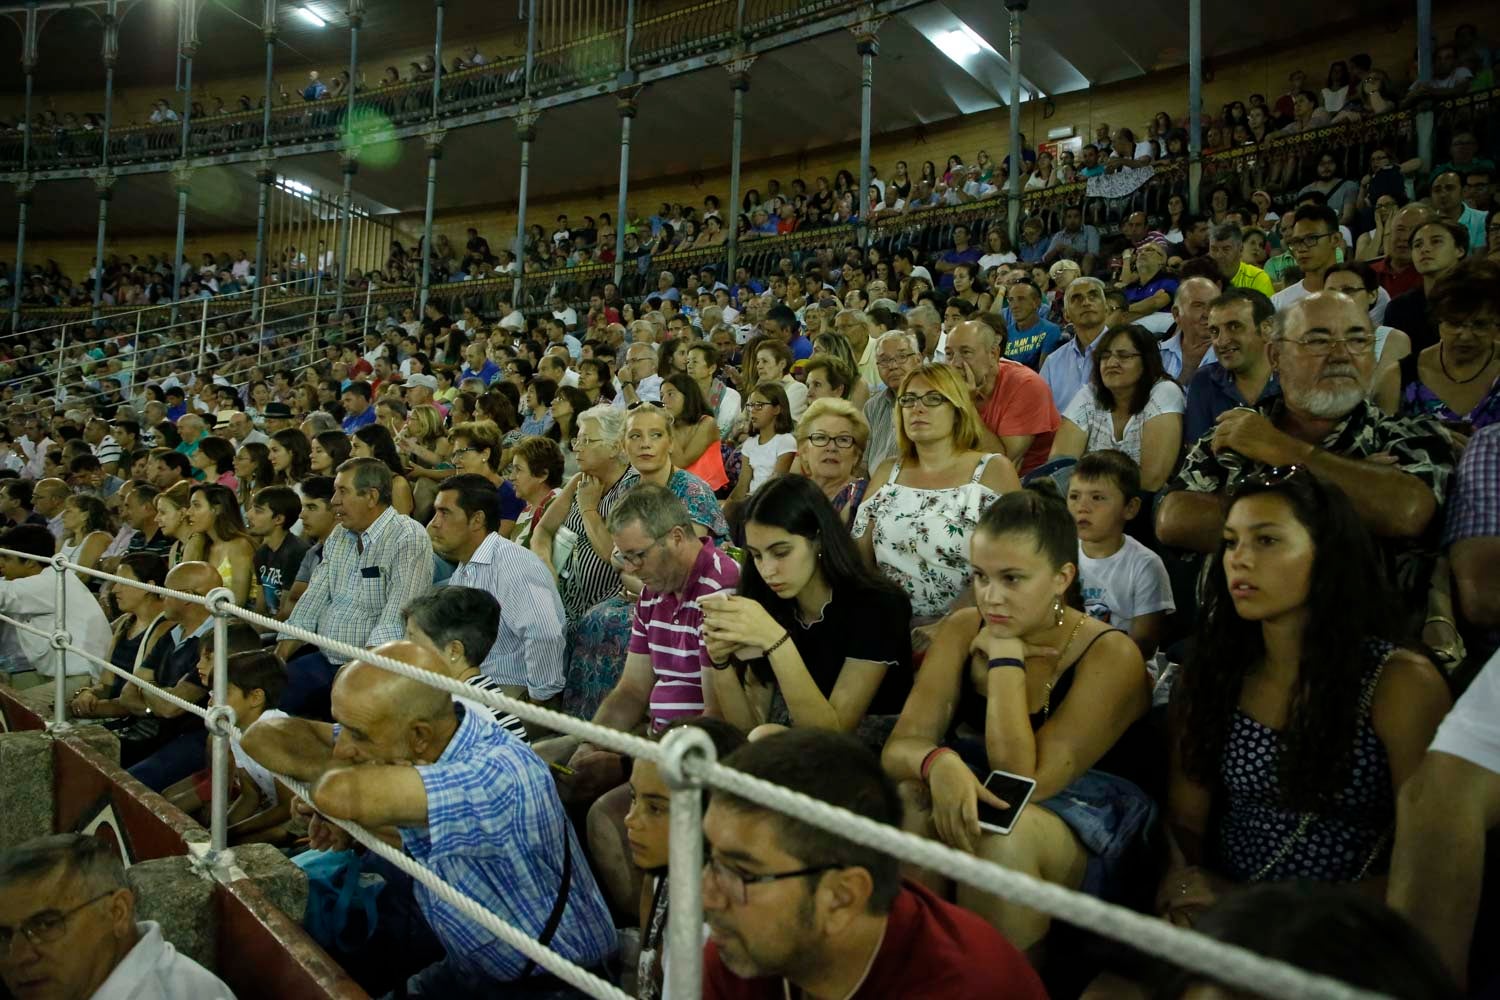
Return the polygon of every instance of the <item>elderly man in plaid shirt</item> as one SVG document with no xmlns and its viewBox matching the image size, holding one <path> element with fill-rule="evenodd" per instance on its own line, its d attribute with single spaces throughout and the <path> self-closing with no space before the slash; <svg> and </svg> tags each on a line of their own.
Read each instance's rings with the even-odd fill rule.
<svg viewBox="0 0 1500 1000">
<path fill-rule="evenodd" d="M 1443 539 L 1453 573 L 1458 616 L 1468 628 L 1469 662 L 1482 663 L 1500 646 L 1500 424 L 1477 430 L 1465 449 L 1458 469 L 1457 484 L 1450 504 Z"/>
<path fill-rule="evenodd" d="M 331 697 L 336 725 L 289 717 L 259 721 L 243 735 L 243 751 L 272 771 L 289 775 L 312 786 L 310 840 L 315 849 L 343 850 L 351 839 L 321 817 L 352 821 L 370 829 L 394 828 L 406 853 L 488 912 L 576 964 L 596 971 L 617 948 L 612 918 L 543 760 L 485 712 L 474 711 L 443 691 L 360 661 L 341 670 Z M 420 882 L 414 889 L 418 907 L 446 956 L 415 974 L 395 996 L 449 1000 L 498 996 L 539 1000 L 578 995 Z M 438 675 L 445 672 L 439 654 L 429 646 L 399 640 L 377 647 L 376 652 Z"/>
</svg>

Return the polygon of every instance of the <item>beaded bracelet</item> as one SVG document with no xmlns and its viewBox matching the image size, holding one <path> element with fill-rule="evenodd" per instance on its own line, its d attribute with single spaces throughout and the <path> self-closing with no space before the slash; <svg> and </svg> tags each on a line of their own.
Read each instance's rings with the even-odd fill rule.
<svg viewBox="0 0 1500 1000">
<path fill-rule="evenodd" d="M 1025 666 L 1025 662 L 1021 659 L 1013 657 L 1001 657 L 988 659 L 988 669 L 992 670 L 1000 668 L 1021 668 L 1024 672 Z"/>
</svg>

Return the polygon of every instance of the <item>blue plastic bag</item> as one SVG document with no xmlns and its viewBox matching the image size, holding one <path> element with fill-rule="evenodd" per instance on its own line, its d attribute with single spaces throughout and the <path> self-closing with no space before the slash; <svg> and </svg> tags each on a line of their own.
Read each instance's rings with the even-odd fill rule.
<svg viewBox="0 0 1500 1000">
<path fill-rule="evenodd" d="M 352 849 L 337 852 L 308 850 L 292 859 L 307 874 L 309 891 L 307 908 L 303 923 L 308 933 L 329 952 L 347 952 L 358 948 L 370 939 L 377 925 L 376 900 L 385 885 L 384 879 L 374 874 L 365 875 L 361 871 L 359 856 Z"/>
</svg>

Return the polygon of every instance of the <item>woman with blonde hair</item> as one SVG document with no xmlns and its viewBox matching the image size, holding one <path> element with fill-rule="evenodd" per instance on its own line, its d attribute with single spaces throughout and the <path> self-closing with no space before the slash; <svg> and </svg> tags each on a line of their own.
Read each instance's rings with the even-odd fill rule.
<svg viewBox="0 0 1500 1000">
<path fill-rule="evenodd" d="M 184 516 L 192 529 L 204 539 L 204 550 L 200 558 L 217 570 L 224 583 L 234 593 L 234 603 L 242 607 L 248 606 L 251 587 L 256 577 L 254 562 L 255 545 L 245 528 L 237 497 L 227 486 L 216 484 L 198 484 L 190 488 L 190 501 Z"/>
<path fill-rule="evenodd" d="M 925 624 L 949 613 L 968 586 L 967 540 L 983 512 L 999 495 L 1021 488 L 1015 468 L 1006 456 L 978 451 L 980 422 L 971 394 L 951 367 L 928 363 L 907 374 L 897 393 L 897 456 L 882 463 L 871 477 L 869 493 L 856 515 L 851 529 L 868 559 L 906 589 L 912 600 L 914 618 Z"/>
<path fill-rule="evenodd" d="M 186 481 L 180 481 L 168 489 L 158 494 L 154 501 L 157 512 L 158 525 L 163 535 L 174 540 L 167 553 L 167 560 L 169 569 L 183 562 L 202 559 L 206 549 L 203 536 L 195 531 L 187 514 L 192 484 Z"/>
<path fill-rule="evenodd" d="M 818 335 L 813 342 L 814 354 L 827 354 L 838 358 L 846 364 L 850 372 L 856 374 L 860 372 L 858 361 L 854 356 L 851 344 L 844 334 L 833 332 L 825 332 Z M 857 408 L 862 409 L 869 398 L 870 393 L 868 385 L 863 378 L 855 378 L 849 389 L 847 398 Z"/>
</svg>

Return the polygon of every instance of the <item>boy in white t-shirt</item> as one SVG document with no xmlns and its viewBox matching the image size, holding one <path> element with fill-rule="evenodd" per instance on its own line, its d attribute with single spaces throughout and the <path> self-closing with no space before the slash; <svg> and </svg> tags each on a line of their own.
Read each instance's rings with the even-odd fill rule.
<svg viewBox="0 0 1500 1000">
<path fill-rule="evenodd" d="M 1127 632 L 1140 648 L 1144 658 L 1150 661 L 1157 651 L 1166 614 L 1176 611 L 1169 578 L 1160 556 L 1124 532 L 1125 525 L 1140 512 L 1140 471 L 1134 461 L 1123 452 L 1108 449 L 1089 452 L 1075 465 L 1066 500 L 1075 521 L 1080 548 L 1078 572 L 1086 612 Z"/>
</svg>

